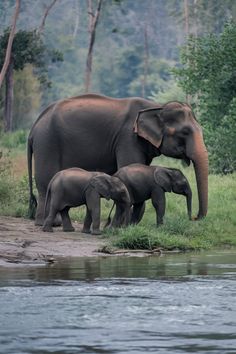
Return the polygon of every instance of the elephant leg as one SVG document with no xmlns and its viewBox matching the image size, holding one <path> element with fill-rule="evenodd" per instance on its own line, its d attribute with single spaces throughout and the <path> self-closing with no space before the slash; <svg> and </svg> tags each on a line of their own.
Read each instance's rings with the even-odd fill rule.
<svg viewBox="0 0 236 354">
<path fill-rule="evenodd" d="M 58 227 L 62 225 L 63 223 L 61 213 L 57 213 L 55 218 L 53 224 L 54 227 Z"/>
<path fill-rule="evenodd" d="M 43 227 L 43 231 L 48 232 L 53 232 L 53 223 L 57 213 L 57 210 L 51 206 L 50 207 L 49 213 L 48 215 L 44 222 Z"/>
<path fill-rule="evenodd" d="M 36 212 L 35 221 L 35 225 L 37 225 L 42 226 L 44 223 L 44 208 L 46 196 L 46 189 L 45 191 L 39 192 L 38 199 L 38 203 Z"/>
<path fill-rule="evenodd" d="M 35 219 L 35 225 L 40 226 L 44 225 L 44 211 L 46 196 L 46 190 L 39 192 L 38 198 L 38 202 Z M 60 213 L 57 213 L 55 217 L 53 222 L 53 226 L 60 226 L 62 223 L 62 221 Z"/>
<path fill-rule="evenodd" d="M 140 202 L 142 203 L 137 203 L 133 205 L 133 208 L 131 216 L 131 224 L 138 224 L 141 220 L 144 214 L 145 210 L 145 202 Z"/>
<path fill-rule="evenodd" d="M 92 192 L 94 193 L 89 193 L 86 197 L 86 204 L 88 209 L 91 214 L 92 222 L 92 229 L 91 233 L 95 235 L 97 235 L 101 234 L 100 227 L 100 198 L 99 194 L 95 191 Z"/>
<path fill-rule="evenodd" d="M 166 202 L 165 196 L 165 192 L 164 191 L 160 192 L 153 192 L 151 198 L 154 209 L 155 207 L 156 213 L 156 222 L 157 226 L 163 224 L 163 218 L 165 214 Z"/>
<path fill-rule="evenodd" d="M 71 232 L 75 231 L 75 229 L 72 225 L 71 220 L 69 216 L 69 207 L 64 208 L 61 212 L 60 212 L 62 220 L 63 230 L 63 231 L 67 232 Z"/>
<path fill-rule="evenodd" d="M 92 216 L 90 211 L 86 205 L 86 214 L 83 227 L 82 232 L 85 233 L 91 233 L 90 229 L 92 222 Z"/>
</svg>

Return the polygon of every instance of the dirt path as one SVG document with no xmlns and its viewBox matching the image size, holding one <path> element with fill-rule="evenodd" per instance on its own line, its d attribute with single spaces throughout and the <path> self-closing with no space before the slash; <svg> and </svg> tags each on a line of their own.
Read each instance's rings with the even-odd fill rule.
<svg viewBox="0 0 236 354">
<path fill-rule="evenodd" d="M 26 219 L 0 216 L 0 266 L 1 266 L 13 263 L 23 263 L 27 262 L 31 263 L 40 262 L 54 262 L 57 257 L 72 257 L 95 256 L 101 255 L 102 254 L 96 251 L 107 243 L 101 236 L 86 235 L 80 232 L 82 225 L 74 223 L 76 231 L 72 233 L 64 233 L 61 228 L 55 228 L 54 233 L 46 233 L 42 231 L 40 227 L 35 226 L 34 222 Z"/>
</svg>

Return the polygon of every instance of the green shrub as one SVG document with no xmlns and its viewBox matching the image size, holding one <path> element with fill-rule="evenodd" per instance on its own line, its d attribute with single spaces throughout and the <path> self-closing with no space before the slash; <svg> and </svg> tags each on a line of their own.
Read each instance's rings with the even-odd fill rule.
<svg viewBox="0 0 236 354">
<path fill-rule="evenodd" d="M 13 177 L 12 170 L 12 162 L 7 153 L 1 156 L 0 161 L 0 215 L 9 215 L 19 217 L 27 217 L 28 203 L 29 194 L 28 187 L 28 178 L 26 175 L 17 180 Z"/>
<path fill-rule="evenodd" d="M 233 98 L 228 108 L 228 112 L 222 119 L 220 126 L 216 128 L 214 132 L 212 131 L 208 134 L 209 146 L 209 153 L 212 171 L 218 173 L 230 173 L 236 170 L 236 115 L 236 98 Z"/>
<path fill-rule="evenodd" d="M 28 133 L 28 131 L 22 130 L 17 130 L 17 131 L 9 133 L 2 133 L 0 139 L 0 143 L 1 147 L 9 149 L 24 149 L 26 145 Z"/>
<path fill-rule="evenodd" d="M 209 156 L 211 171 L 215 173 L 224 173 L 231 172 L 236 170 L 236 150 L 235 146 L 236 134 L 236 116 L 235 112 L 236 106 L 236 76 L 235 72 L 236 58 L 236 24 L 232 21 L 225 25 L 223 32 L 219 35 L 213 34 L 208 34 L 204 37 L 190 37 L 187 44 L 182 50 L 181 59 L 182 67 L 173 70 L 179 82 L 179 84 L 186 93 L 192 96 L 192 100 L 197 104 L 199 119 L 203 127 L 206 144 L 209 150 Z"/>
<path fill-rule="evenodd" d="M 2 152 L 1 151 L 0 162 L 0 197 L 1 205 L 9 203 L 12 193 L 12 189 L 14 188 L 14 184 L 12 176 L 11 171 L 12 164 L 8 156 L 4 156 Z"/>
</svg>

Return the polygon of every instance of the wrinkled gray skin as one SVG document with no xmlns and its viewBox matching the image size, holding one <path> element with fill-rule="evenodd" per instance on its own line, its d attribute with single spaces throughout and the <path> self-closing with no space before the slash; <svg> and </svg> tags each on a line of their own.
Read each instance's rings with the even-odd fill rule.
<svg viewBox="0 0 236 354">
<path fill-rule="evenodd" d="M 86 216 L 85 218 L 82 232 L 96 234 L 100 234 L 100 198 L 113 199 L 116 206 L 116 219 L 112 222 L 112 227 L 117 227 L 129 224 L 128 223 L 127 215 L 129 215 L 130 201 L 129 195 L 127 189 L 121 180 L 101 172 L 91 172 L 76 168 L 70 168 L 59 172 L 53 177 L 48 186 L 45 208 L 45 219 L 43 227 L 43 231 L 52 232 L 54 228 L 52 228 L 55 217 L 58 212 L 61 214 L 63 227 L 63 231 L 74 231 L 68 212 L 71 207 L 75 207 L 86 204 Z"/>
<path fill-rule="evenodd" d="M 146 200 L 151 199 L 156 212 L 156 220 L 157 226 L 163 223 L 163 218 L 165 214 L 165 207 L 166 205 L 165 192 L 172 192 L 186 196 L 188 218 L 191 220 L 192 206 L 192 192 L 188 181 L 182 172 L 178 169 L 168 168 L 157 166 L 148 166 L 141 164 L 133 164 L 121 168 L 113 175 L 119 178 L 126 186 L 129 192 L 131 203 L 133 205 L 133 209 L 130 222 L 136 224 L 141 220 L 144 212 Z"/>
<path fill-rule="evenodd" d="M 91 171 L 101 171 L 112 175 L 121 167 L 134 163 L 149 165 L 154 157 L 162 154 L 184 160 L 188 165 L 192 160 L 195 171 L 199 203 L 198 220 L 207 214 L 208 190 L 208 155 L 203 139 L 201 127 L 195 118 L 191 108 L 186 104 L 178 102 L 170 102 L 161 106 L 152 101 L 140 98 L 115 99 L 93 94 L 88 94 L 80 96 L 55 102 L 43 111 L 31 129 L 28 140 L 28 163 L 30 194 L 30 213 L 33 218 L 33 208 L 36 204 L 36 200 L 33 194 L 32 181 L 32 155 L 34 155 L 35 179 L 38 192 L 38 203 L 35 224 L 42 225 L 44 216 L 44 205 L 47 188 L 49 181 L 58 171 L 72 167 L 79 167 Z"/>
</svg>

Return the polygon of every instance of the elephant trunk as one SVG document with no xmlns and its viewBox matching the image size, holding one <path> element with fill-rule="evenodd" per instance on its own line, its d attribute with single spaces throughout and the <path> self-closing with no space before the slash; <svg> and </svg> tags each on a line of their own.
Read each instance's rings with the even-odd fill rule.
<svg viewBox="0 0 236 354">
<path fill-rule="evenodd" d="M 187 194 L 186 197 L 187 209 L 187 213 L 190 221 L 191 219 L 192 221 L 192 194 L 191 192 Z"/>
<path fill-rule="evenodd" d="M 121 212 L 122 214 L 120 222 L 120 226 L 128 226 L 130 224 L 130 220 L 131 216 L 130 217 L 131 211 L 131 206 L 130 197 L 128 191 L 128 189 L 126 195 L 126 196 L 121 204 L 121 208 L 122 212 Z"/>
<path fill-rule="evenodd" d="M 199 208 L 197 219 L 200 219 L 206 216 L 208 207 L 208 154 L 204 143 L 203 138 L 201 133 L 196 133 L 194 139 L 194 146 L 192 155 L 191 160 L 193 161 L 195 172 L 197 187 L 198 192 Z"/>
<path fill-rule="evenodd" d="M 129 225 L 130 221 L 130 204 L 131 206 L 130 196 L 128 190 L 124 184 L 117 177 L 113 177 L 111 178 L 116 178 L 119 182 L 119 188 L 118 192 L 115 190 L 111 192 L 111 197 L 114 201 L 116 207 L 116 211 L 112 221 L 110 225 L 112 227 L 120 227 Z M 121 186 L 122 183 L 122 188 Z"/>
</svg>

